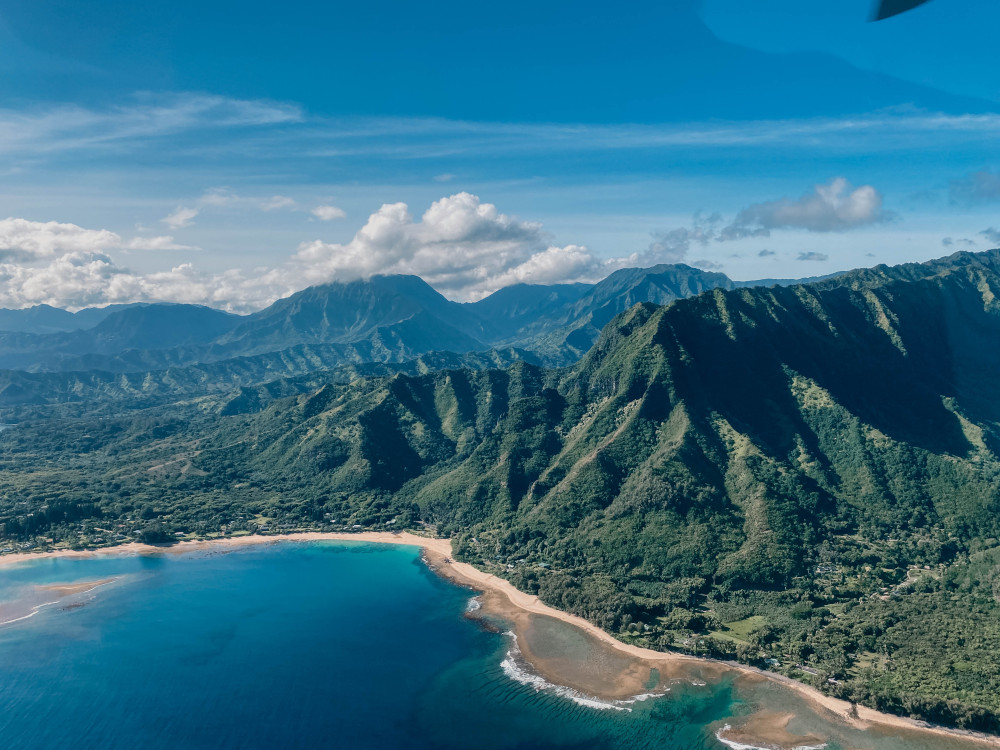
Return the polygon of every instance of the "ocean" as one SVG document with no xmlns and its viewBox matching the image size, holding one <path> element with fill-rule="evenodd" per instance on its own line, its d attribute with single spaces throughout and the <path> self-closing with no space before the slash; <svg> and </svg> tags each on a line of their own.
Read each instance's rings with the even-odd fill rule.
<svg viewBox="0 0 1000 750">
<path fill-rule="evenodd" d="M 473 593 L 440 579 L 423 565 L 415 548 L 355 543 L 280 543 L 219 551 L 137 557 L 51 558 L 0 568 L 0 660 L 0 746 L 11 749 L 118 748 L 471 748 L 486 750 L 653 748 L 660 750 L 721 750 L 726 746 L 715 736 L 722 726 L 762 705 L 800 706 L 788 691 L 772 685 L 739 689 L 730 679 L 711 684 L 678 683 L 665 696 L 612 706 L 548 685 L 516 664 L 514 640 L 501 629 L 494 631 L 465 616 Z M 970 747 L 955 740 L 921 742 L 855 732 L 827 742 L 830 750 L 847 747 L 880 749 Z M 40 587 L 114 579 L 89 591 Z M 824 729 L 817 718 L 807 728 Z"/>
</svg>

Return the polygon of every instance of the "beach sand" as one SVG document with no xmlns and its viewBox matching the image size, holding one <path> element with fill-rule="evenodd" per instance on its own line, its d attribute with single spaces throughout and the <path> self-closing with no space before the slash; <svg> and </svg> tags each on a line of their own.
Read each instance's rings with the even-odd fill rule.
<svg viewBox="0 0 1000 750">
<path fill-rule="evenodd" d="M 427 564 L 443 577 L 482 593 L 482 615 L 497 617 L 511 625 L 524 659 L 547 681 L 598 698 L 617 700 L 649 692 L 649 680 L 654 669 L 659 673 L 661 689 L 672 680 L 714 680 L 729 672 L 738 672 L 742 679 L 753 681 L 765 679 L 777 682 L 802 697 L 819 713 L 858 730 L 881 729 L 933 734 L 977 745 L 1000 748 L 1000 738 L 930 725 L 920 721 L 891 715 L 833 698 L 790 678 L 743 665 L 674 653 L 664 653 L 624 643 L 582 618 L 556 609 L 500 578 L 452 559 L 451 541 L 404 532 L 376 532 L 342 533 L 303 532 L 279 536 L 247 536 L 184 542 L 169 546 L 156 546 L 137 543 L 90 551 L 60 551 L 44 553 L 19 553 L 0 556 L 0 566 L 50 558 L 82 558 L 115 555 L 180 554 L 199 551 L 235 549 L 243 546 L 289 542 L 346 541 L 416 546 L 422 549 Z M 533 652 L 532 615 L 552 618 L 573 626 L 589 638 L 595 654 L 608 653 L 595 657 L 605 668 L 570 663 L 559 656 Z M 729 730 L 733 737 L 754 737 L 757 743 L 779 748 L 802 746 L 802 738 L 791 736 L 786 728 L 791 715 L 758 713 Z"/>
</svg>

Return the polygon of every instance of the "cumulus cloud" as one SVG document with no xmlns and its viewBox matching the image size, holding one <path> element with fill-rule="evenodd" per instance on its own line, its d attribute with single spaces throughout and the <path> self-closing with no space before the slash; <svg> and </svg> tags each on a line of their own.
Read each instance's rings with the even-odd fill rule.
<svg viewBox="0 0 1000 750">
<path fill-rule="evenodd" d="M 199 213 L 198 209 L 180 206 L 167 216 L 160 221 L 174 230 L 190 226 Z"/>
<path fill-rule="evenodd" d="M 545 280 L 575 278 L 596 272 L 604 263 L 584 248 L 576 246 L 559 248 L 552 245 L 540 224 L 518 220 L 500 212 L 496 206 L 468 193 L 460 193 L 435 201 L 416 221 L 405 203 L 385 204 L 371 216 L 350 242 L 333 244 L 319 241 L 304 243 L 292 260 L 302 268 L 311 284 L 332 279 L 362 278 L 377 273 L 399 273 L 419 275 L 445 294 L 457 298 L 478 298 L 506 284 L 517 281 L 541 283 Z"/>
<path fill-rule="evenodd" d="M 949 196 L 953 203 L 979 204 L 1000 201 L 1000 173 L 984 169 L 967 175 L 951 182 L 949 186 Z"/>
<path fill-rule="evenodd" d="M 122 239 L 116 233 L 105 230 L 89 230 L 71 223 L 47 222 L 37 222 L 19 218 L 8 218 L 0 222 L 0 258 L 26 260 L 49 257 L 64 252 L 85 251 L 94 251 L 118 245 Z"/>
<path fill-rule="evenodd" d="M 798 253 L 797 260 L 802 261 L 810 261 L 819 262 L 826 261 L 830 258 L 827 254 L 814 251 L 806 251 Z"/>
<path fill-rule="evenodd" d="M 345 218 L 347 213 L 340 208 L 332 205 L 321 205 L 311 209 L 311 214 L 316 218 L 322 221 L 328 221 Z"/>
<path fill-rule="evenodd" d="M 991 227 L 979 232 L 993 247 L 1000 247 L 1000 230 Z"/>
<path fill-rule="evenodd" d="M 229 271 L 219 274 L 207 274 L 199 271 L 191 264 L 182 264 L 167 270 L 143 274 L 120 265 L 104 252 L 74 252 L 65 254 L 42 265 L 0 263 L 0 307 L 18 308 L 41 304 L 71 309 L 122 302 L 165 301 L 204 304 L 237 311 L 247 311 L 294 292 L 298 287 L 288 285 L 288 276 L 269 271 L 248 276 L 238 271 Z"/>
<path fill-rule="evenodd" d="M 778 200 L 754 204 L 740 211 L 732 223 L 719 232 L 720 241 L 769 236 L 774 229 L 794 228 L 817 232 L 840 232 L 888 220 L 889 216 L 882 208 L 883 197 L 872 185 L 865 185 L 855 188 L 843 177 L 836 177 L 827 184 L 815 186 L 813 190 L 796 199 L 783 198 Z"/>
</svg>

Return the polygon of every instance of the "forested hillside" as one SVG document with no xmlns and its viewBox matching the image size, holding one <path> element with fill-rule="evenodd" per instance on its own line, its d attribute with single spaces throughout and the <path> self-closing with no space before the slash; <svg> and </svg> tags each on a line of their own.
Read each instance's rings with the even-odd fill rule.
<svg viewBox="0 0 1000 750">
<path fill-rule="evenodd" d="M 990 731 L 1000 730 L 1000 383 L 1000 250 L 893 268 L 879 267 L 808 285 L 713 290 L 663 306 L 640 303 L 613 318 L 581 361 L 565 369 L 547 369 L 521 361 L 506 369 L 456 369 L 309 384 L 309 391 L 272 401 L 278 392 L 241 408 L 232 394 L 197 398 L 128 415 L 28 421 L 0 434 L 3 487 L 0 520 L 10 544 L 106 544 L 136 537 L 150 540 L 254 530 L 430 527 L 453 537 L 456 556 L 509 578 L 516 585 L 635 642 L 768 664 L 838 695 L 891 711 Z"/>
</svg>

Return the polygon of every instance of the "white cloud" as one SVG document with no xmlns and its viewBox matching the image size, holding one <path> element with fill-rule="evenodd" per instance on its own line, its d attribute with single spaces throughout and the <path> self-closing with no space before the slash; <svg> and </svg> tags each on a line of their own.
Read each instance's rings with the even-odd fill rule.
<svg viewBox="0 0 1000 750">
<path fill-rule="evenodd" d="M 180 206 L 167 216 L 160 221 L 173 229 L 178 229 L 190 226 L 199 213 L 199 209 Z"/>
<path fill-rule="evenodd" d="M 0 258 L 32 259 L 49 257 L 59 253 L 79 251 L 97 251 L 118 245 L 122 239 L 116 233 L 105 230 L 89 230 L 71 223 L 47 222 L 37 222 L 19 218 L 8 218 L 0 221 Z"/>
<path fill-rule="evenodd" d="M 493 278 L 487 288 L 479 292 L 478 296 L 483 296 L 490 291 L 490 287 L 500 288 L 518 283 L 535 284 L 551 284 L 585 280 L 592 281 L 604 276 L 614 270 L 614 262 L 600 261 L 586 247 L 574 245 L 563 247 L 552 246 L 530 256 L 523 262 Z"/>
<path fill-rule="evenodd" d="M 340 208 L 332 205 L 321 205 L 311 209 L 311 214 L 318 219 L 322 221 L 328 221 L 345 218 L 347 213 Z"/>
<path fill-rule="evenodd" d="M 39 267 L 13 263 L 0 263 L 0 307 L 17 308 L 40 304 L 71 309 L 122 302 L 165 301 L 202 304 L 238 311 L 257 309 L 298 289 L 300 285 L 290 284 L 291 276 L 271 270 L 248 276 L 236 270 L 217 274 L 206 274 L 187 263 L 163 271 L 141 274 L 119 265 L 105 253 L 73 252 L 60 256 Z"/>
<path fill-rule="evenodd" d="M 194 250 L 199 249 L 193 246 L 176 243 L 172 236 L 156 236 L 152 237 L 139 237 L 133 238 L 123 247 L 128 250 Z"/>
<path fill-rule="evenodd" d="M 584 247 L 555 248 L 539 223 L 521 221 L 499 212 L 496 207 L 468 193 L 460 193 L 435 201 L 416 222 L 405 203 L 386 204 L 373 214 L 350 242 L 340 244 L 315 241 L 302 244 L 293 260 L 310 283 L 361 278 L 379 273 L 419 275 L 444 294 L 459 299 L 476 299 L 509 283 L 548 279 L 571 280 L 582 277 L 601 277 L 600 269 L 613 262 L 599 260 Z"/>
<path fill-rule="evenodd" d="M 813 190 L 794 200 L 787 198 L 754 204 L 740 211 L 732 223 L 719 232 L 719 240 L 731 240 L 753 237 L 769 236 L 771 229 L 798 228 L 816 232 L 840 232 L 884 221 L 891 217 L 882 208 L 883 199 L 879 191 L 869 184 L 854 189 L 844 177 L 836 177 L 827 184 L 815 186 Z"/>
<path fill-rule="evenodd" d="M 297 207 L 297 202 L 293 199 L 286 196 L 276 195 L 259 202 L 260 209 L 266 212 L 284 209 L 292 209 Z"/>
<path fill-rule="evenodd" d="M 823 262 L 828 260 L 829 258 L 828 254 L 815 251 L 803 251 L 798 254 L 796 260 L 802 261 Z"/>
</svg>

